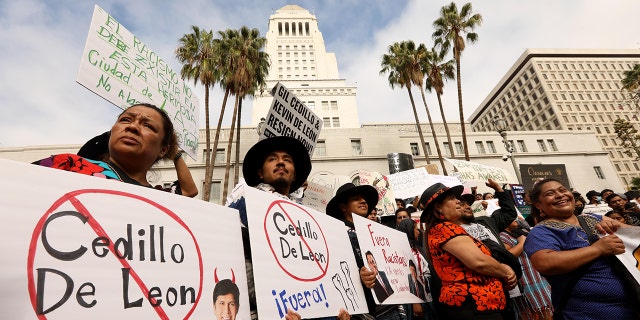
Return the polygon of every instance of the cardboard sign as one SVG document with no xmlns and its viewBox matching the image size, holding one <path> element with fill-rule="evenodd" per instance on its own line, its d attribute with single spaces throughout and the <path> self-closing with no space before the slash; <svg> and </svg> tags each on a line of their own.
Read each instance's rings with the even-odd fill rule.
<svg viewBox="0 0 640 320">
<path fill-rule="evenodd" d="M 181 78 L 180 74 L 172 70 L 167 63 L 122 25 L 96 4 L 76 82 L 122 109 L 137 103 L 151 103 L 166 111 L 173 123 L 180 147 L 195 160 L 197 151 L 199 134 L 199 102 L 192 90 Z"/>
<path fill-rule="evenodd" d="M 252 188 L 245 188 L 245 197 L 248 219 L 256 297 L 258 308 L 258 317 L 262 319 L 282 319 L 290 308 L 299 313 L 305 318 L 312 318 L 337 315 L 341 307 L 353 314 L 364 313 L 368 311 L 357 267 L 346 229 L 343 223 L 322 213 L 295 203 L 281 197 Z"/>
<path fill-rule="evenodd" d="M 429 175 L 424 167 L 408 170 L 388 175 L 387 177 L 395 197 L 403 199 L 412 198 L 421 195 L 429 186 L 433 184 L 430 180 Z"/>
<path fill-rule="evenodd" d="M 249 319 L 247 286 L 239 219 L 237 211 L 209 203 L 153 189 L 85 175 L 0 159 L 0 212 L 3 222 L 0 226 L 0 233 L 9 240 L 0 242 L 0 253 L 3 257 L 2 285 L 0 289 L 4 319 L 184 319 L 213 319 L 212 294 L 218 280 L 231 279 L 240 291 L 238 317 Z"/>
<path fill-rule="evenodd" d="M 468 161 L 444 158 L 458 170 L 457 175 L 460 180 L 464 183 L 473 181 L 477 183 L 477 185 L 484 185 L 488 179 L 492 179 L 498 183 L 503 184 L 513 182 L 517 182 L 517 180 L 512 178 L 510 174 L 505 170 L 501 168 L 488 166 L 481 164 Z"/>
<path fill-rule="evenodd" d="M 329 188 L 314 182 L 308 181 L 306 189 L 304 192 L 304 196 L 302 199 L 302 204 L 306 206 L 314 209 L 321 212 L 326 212 L 326 206 L 333 196 L 334 192 L 332 188 Z"/>
<path fill-rule="evenodd" d="M 414 265 L 418 265 L 408 242 L 406 234 L 376 222 L 367 219 L 354 214 L 353 219 L 363 259 L 365 265 L 370 271 L 377 270 L 378 274 L 374 287 L 370 289 L 376 302 L 380 304 L 390 304 L 423 303 L 424 301 L 411 292 L 409 281 L 410 274 L 409 260 L 412 260 Z"/>
<path fill-rule="evenodd" d="M 313 153 L 321 129 L 323 125 L 323 121 L 297 97 L 290 91 L 280 83 L 277 83 L 271 92 L 274 97 L 264 124 L 264 129 L 260 137 L 260 140 L 271 137 L 280 136 L 287 136 L 295 138 L 302 142 L 311 157 Z"/>
</svg>

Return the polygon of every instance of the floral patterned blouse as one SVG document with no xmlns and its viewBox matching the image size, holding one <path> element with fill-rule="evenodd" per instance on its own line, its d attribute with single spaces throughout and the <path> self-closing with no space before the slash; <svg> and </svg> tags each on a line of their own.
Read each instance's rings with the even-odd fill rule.
<svg viewBox="0 0 640 320">
<path fill-rule="evenodd" d="M 442 283 L 439 301 L 444 304 L 454 307 L 460 307 L 469 296 L 474 300 L 476 310 L 482 312 L 499 311 L 504 309 L 506 305 L 506 298 L 502 283 L 499 279 L 481 274 L 469 268 L 453 255 L 442 248 L 445 243 L 456 236 L 469 236 L 461 226 L 450 222 L 444 222 L 435 225 L 429 230 L 428 239 L 428 248 L 433 262 L 433 266 Z M 479 240 L 472 238 L 476 246 L 486 255 L 491 255 L 489 249 Z"/>
</svg>

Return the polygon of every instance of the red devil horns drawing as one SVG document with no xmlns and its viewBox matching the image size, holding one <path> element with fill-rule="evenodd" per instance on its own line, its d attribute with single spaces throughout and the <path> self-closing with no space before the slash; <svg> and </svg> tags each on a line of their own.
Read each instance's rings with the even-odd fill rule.
<svg viewBox="0 0 640 320">
<path fill-rule="evenodd" d="M 216 283 L 220 282 L 219 281 L 217 274 L 217 268 L 215 268 L 214 271 L 214 282 Z M 233 269 L 229 269 L 231 270 L 231 280 L 234 284 L 235 282 L 235 275 Z"/>
</svg>

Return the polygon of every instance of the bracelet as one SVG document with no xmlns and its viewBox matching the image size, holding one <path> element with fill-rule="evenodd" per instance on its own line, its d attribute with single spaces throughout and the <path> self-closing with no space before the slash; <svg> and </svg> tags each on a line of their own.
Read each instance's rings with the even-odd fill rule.
<svg viewBox="0 0 640 320">
<path fill-rule="evenodd" d="M 175 162 L 179 159 L 181 158 L 184 153 L 184 151 L 179 151 L 176 155 L 173 160 Z"/>
</svg>

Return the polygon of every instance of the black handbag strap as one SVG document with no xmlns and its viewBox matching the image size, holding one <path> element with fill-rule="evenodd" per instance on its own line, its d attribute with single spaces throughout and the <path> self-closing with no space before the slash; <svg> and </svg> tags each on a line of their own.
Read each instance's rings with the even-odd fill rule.
<svg viewBox="0 0 640 320">
<path fill-rule="evenodd" d="M 562 318 L 561 314 L 565 307 L 571 294 L 577 283 L 584 275 L 591 264 L 592 263 L 588 263 L 575 270 L 571 275 L 568 282 L 565 292 L 562 296 L 557 307 L 554 311 L 554 320 L 557 316 L 561 320 Z M 589 240 L 590 244 L 598 240 L 597 235 L 594 234 L 592 230 L 588 225 L 584 217 L 578 216 L 578 220 L 580 225 L 587 235 Z"/>
</svg>

